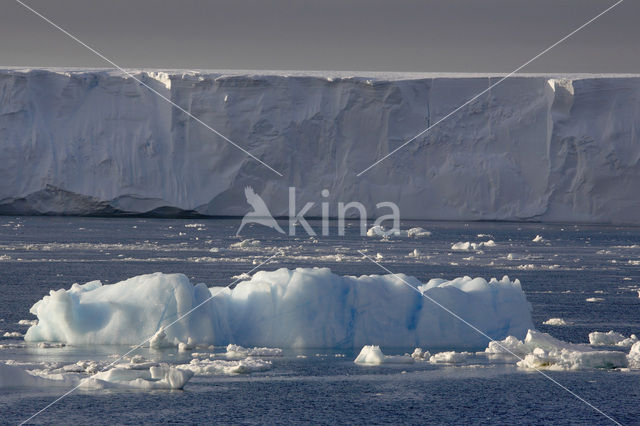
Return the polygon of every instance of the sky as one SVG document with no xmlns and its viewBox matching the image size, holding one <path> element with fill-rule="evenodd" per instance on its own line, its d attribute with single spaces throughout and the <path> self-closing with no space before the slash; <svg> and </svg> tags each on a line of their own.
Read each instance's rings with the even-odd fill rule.
<svg viewBox="0 0 640 426">
<path fill-rule="evenodd" d="M 510 72 L 611 5 L 615 0 L 250 0 L 205 1 L 201 0 L 22 0 L 121 66 L 127 68 L 149 68 L 386 71 L 409 72 Z M 620 5 L 574 36 L 525 68 L 520 72 L 561 73 L 640 73 L 640 0 L 626 0 Z M 53 67 L 111 67 L 107 63 L 13 0 L 0 0 L 0 66 Z"/>
</svg>

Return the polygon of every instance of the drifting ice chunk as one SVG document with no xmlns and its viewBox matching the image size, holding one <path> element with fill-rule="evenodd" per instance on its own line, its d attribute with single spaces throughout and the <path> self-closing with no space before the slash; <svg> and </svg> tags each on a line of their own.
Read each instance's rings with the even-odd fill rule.
<svg viewBox="0 0 640 426">
<path fill-rule="evenodd" d="M 33 387 L 44 386 L 67 385 L 63 381 L 59 381 L 47 379 L 32 375 L 23 369 L 17 366 L 9 365 L 0 362 L 0 389 L 5 388 Z"/>
<path fill-rule="evenodd" d="M 629 367 L 632 368 L 636 369 L 640 369 L 640 342 L 635 342 L 637 343 L 634 343 L 627 357 L 628 359 Z"/>
<path fill-rule="evenodd" d="M 597 351 L 586 345 L 574 344 L 561 341 L 545 333 L 529 330 L 523 343 L 511 336 L 500 342 L 491 342 L 484 352 L 496 354 L 506 354 L 511 353 L 521 358 L 517 363 L 518 367 L 530 369 L 571 370 L 598 368 L 621 368 L 627 366 L 627 358 L 625 353 L 617 351 Z"/>
<path fill-rule="evenodd" d="M 133 388 L 146 390 L 163 389 L 182 389 L 194 374 L 191 371 L 179 369 L 175 367 L 167 365 L 158 365 L 145 369 L 141 369 L 121 367 L 117 366 L 106 371 L 97 373 L 90 377 L 83 379 L 80 383 L 80 388 L 99 389 L 116 387 Z"/>
<path fill-rule="evenodd" d="M 463 352 L 447 351 L 443 352 L 437 353 L 430 357 L 429 362 L 434 363 L 449 363 L 451 364 L 464 362 L 464 361 L 474 354 L 467 352 Z"/>
<path fill-rule="evenodd" d="M 571 324 L 569 323 L 563 319 L 559 318 L 551 318 L 543 322 L 544 325 L 559 326 L 566 326 Z"/>
<path fill-rule="evenodd" d="M 398 237 L 426 237 L 431 235 L 431 231 L 427 231 L 420 227 L 416 227 L 405 230 L 393 229 L 387 230 L 384 226 L 375 225 L 367 231 L 367 237 L 387 237 L 391 236 Z"/>
<path fill-rule="evenodd" d="M 0 388 L 6 387 L 71 386 L 77 384 L 84 389 L 133 388 L 146 390 L 159 389 L 182 389 L 193 375 L 192 371 L 184 371 L 168 365 L 156 365 L 148 366 L 140 365 L 132 367 L 126 364 L 118 365 L 108 370 L 94 374 L 90 377 L 83 378 L 77 373 L 93 373 L 99 368 L 95 362 L 81 362 L 74 364 L 68 365 L 56 370 L 38 370 L 31 372 L 26 371 L 19 367 L 0 363 Z"/>
<path fill-rule="evenodd" d="M 226 354 L 225 354 L 227 358 L 236 358 L 257 357 L 278 357 L 282 356 L 282 349 L 278 348 L 259 347 L 251 348 L 247 348 L 237 345 L 229 344 L 226 349 Z"/>
<path fill-rule="evenodd" d="M 436 305 L 434 301 L 458 313 L 494 339 L 502 339 L 510 335 L 522 338 L 532 326 L 530 314 L 531 309 L 518 280 L 510 281 L 507 276 L 501 280 L 464 277 L 452 280 L 436 279 L 424 285 L 415 278 L 403 275 L 344 277 L 333 274 L 326 268 L 300 268 L 293 270 L 283 269 L 259 272 L 233 289 L 208 288 L 202 284 L 193 286 L 184 275 L 159 273 L 135 277 L 115 284 L 102 286 L 99 282 L 51 292 L 30 309 L 40 321 L 29 329 L 25 337 L 26 341 L 55 341 L 73 344 L 138 344 L 152 336 L 150 347 L 175 346 L 192 338 L 191 344 L 201 344 L 285 347 L 334 347 L 351 348 L 370 343 L 387 345 L 391 347 L 426 346 L 467 349 L 484 347 L 485 338 Z M 201 303 L 199 308 L 169 327 L 162 329 Z"/>
<path fill-rule="evenodd" d="M 272 368 L 272 362 L 250 357 L 245 359 L 232 361 L 228 360 L 194 359 L 188 364 L 177 365 L 177 368 L 184 371 L 189 371 L 197 375 L 237 374 L 248 374 L 254 372 L 266 371 Z"/>
<path fill-rule="evenodd" d="M 390 356 L 384 355 L 379 346 L 373 345 L 365 345 L 361 350 L 354 362 L 357 364 L 370 365 L 393 364 L 410 364 L 414 362 L 414 358 L 408 355 L 404 355 Z"/>
<path fill-rule="evenodd" d="M 428 360 L 431 356 L 430 352 L 428 351 L 424 351 L 420 348 L 415 348 L 411 356 L 414 360 L 420 360 L 420 361 L 424 360 Z"/>
<path fill-rule="evenodd" d="M 596 368 L 600 369 L 621 368 L 628 366 L 626 355 L 622 352 L 612 351 L 576 351 L 565 349 L 550 351 L 546 351 L 541 348 L 536 348 L 531 354 L 527 354 L 524 359 L 516 363 L 520 368 L 535 369 L 566 370 L 591 369 Z"/>
<path fill-rule="evenodd" d="M 464 251 L 477 250 L 483 247 L 495 247 L 496 245 L 495 241 L 489 240 L 485 242 L 476 243 L 468 242 L 458 242 L 452 245 L 450 249 L 457 251 Z"/>
<path fill-rule="evenodd" d="M 604 345 L 626 347 L 630 347 L 635 344 L 638 340 L 637 336 L 633 334 L 628 338 L 621 334 L 612 330 L 608 332 L 598 332 L 596 331 L 589 334 L 589 341 L 591 345 Z"/>
</svg>

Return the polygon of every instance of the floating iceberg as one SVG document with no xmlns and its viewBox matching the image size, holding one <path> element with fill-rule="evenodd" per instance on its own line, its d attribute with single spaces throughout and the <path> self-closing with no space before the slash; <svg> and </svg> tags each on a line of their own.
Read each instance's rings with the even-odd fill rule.
<svg viewBox="0 0 640 426">
<path fill-rule="evenodd" d="M 400 355 L 392 356 L 384 355 L 379 346 L 375 345 L 365 345 L 361 350 L 359 354 L 354 361 L 356 364 L 369 365 L 394 364 L 411 364 L 414 362 L 414 358 L 409 355 Z"/>
<path fill-rule="evenodd" d="M 300 268 L 293 270 L 283 268 L 272 272 L 262 271 L 232 289 L 208 288 L 203 284 L 194 285 L 182 274 L 154 274 L 138 276 L 115 284 L 103 285 L 98 281 L 53 291 L 32 306 L 31 312 L 38 317 L 38 323 L 30 327 L 25 336 L 26 341 L 52 341 L 73 344 L 137 344 L 153 337 L 150 346 L 178 345 L 187 341 L 191 346 L 199 344 L 293 347 L 330 347 L 351 348 L 371 344 L 389 347 L 423 347 L 449 349 L 483 348 L 487 339 L 436 305 L 433 300 L 456 313 L 494 339 L 502 339 L 510 335 L 522 338 L 532 326 L 531 309 L 518 280 L 512 281 L 506 276 L 501 280 L 464 277 L 452 280 L 432 279 L 425 285 L 413 277 L 402 275 L 338 276 L 326 268 Z M 203 305 L 169 327 L 162 329 L 198 305 Z M 405 284 L 402 279 L 418 289 L 425 297 Z"/>
</svg>

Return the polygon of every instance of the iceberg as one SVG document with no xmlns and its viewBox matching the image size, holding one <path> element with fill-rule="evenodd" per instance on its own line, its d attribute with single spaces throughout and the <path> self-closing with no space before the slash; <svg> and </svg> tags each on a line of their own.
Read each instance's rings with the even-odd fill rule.
<svg viewBox="0 0 640 426">
<path fill-rule="evenodd" d="M 360 352 L 354 361 L 354 363 L 364 365 L 398 364 L 410 364 L 414 363 L 414 358 L 409 355 L 398 355 L 390 356 L 383 353 L 379 346 L 375 345 L 364 345 Z"/>
<path fill-rule="evenodd" d="M 232 289 L 192 284 L 185 275 L 156 273 L 134 277 L 108 286 L 95 280 L 83 285 L 74 284 L 69 289 L 52 290 L 30 309 L 39 321 L 27 330 L 25 341 L 61 342 L 74 345 L 101 344 L 138 344 L 148 340 L 151 347 L 174 346 L 187 342 L 190 347 L 203 344 L 290 348 L 353 348 L 368 345 L 403 348 L 416 347 L 459 349 L 487 347 L 487 339 L 428 299 L 443 305 L 477 327 L 493 339 L 502 339 L 510 335 L 522 338 L 532 326 L 531 307 L 518 281 L 463 277 L 452 280 L 433 279 L 424 285 L 412 276 L 400 275 L 338 276 L 326 268 L 283 268 L 273 271 L 259 271 Z M 255 354 L 264 355 L 266 349 L 254 349 Z M 246 351 L 236 346 L 229 346 L 230 351 Z M 198 305 L 202 305 L 183 318 L 178 319 Z M 410 289 L 403 280 L 419 290 Z"/>
<path fill-rule="evenodd" d="M 637 184 L 640 176 L 637 100 L 640 96 L 640 75 L 557 75 L 523 74 L 513 76 L 361 176 L 357 174 L 504 76 L 496 74 L 421 74 L 260 71 L 251 72 L 130 70 L 134 75 L 283 174 L 281 178 L 117 70 L 102 70 L 1 68 L 0 75 L 0 214 L 123 214 L 241 216 L 250 211 L 244 196 L 244 186 L 253 186 L 275 216 L 289 216 L 288 186 L 298 187 L 299 205 L 315 202 L 307 216 L 321 217 L 321 202 L 360 201 L 372 214 L 382 201 L 397 203 L 404 219 L 453 220 L 518 220 L 640 224 Z M 332 193 L 325 199 L 319 194 L 329 187 Z"/>
</svg>

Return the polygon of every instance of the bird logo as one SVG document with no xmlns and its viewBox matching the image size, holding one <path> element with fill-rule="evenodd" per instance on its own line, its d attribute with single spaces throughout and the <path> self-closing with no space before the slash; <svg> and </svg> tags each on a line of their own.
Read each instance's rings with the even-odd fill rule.
<svg viewBox="0 0 640 426">
<path fill-rule="evenodd" d="M 237 237 L 245 225 L 249 223 L 257 223 L 270 228 L 274 229 L 280 233 L 285 235 L 285 232 L 279 225 L 273 217 L 269 209 L 263 199 L 259 195 L 255 193 L 252 187 L 247 186 L 244 191 L 247 202 L 254 209 L 243 216 L 241 224 L 236 233 Z"/>
</svg>

